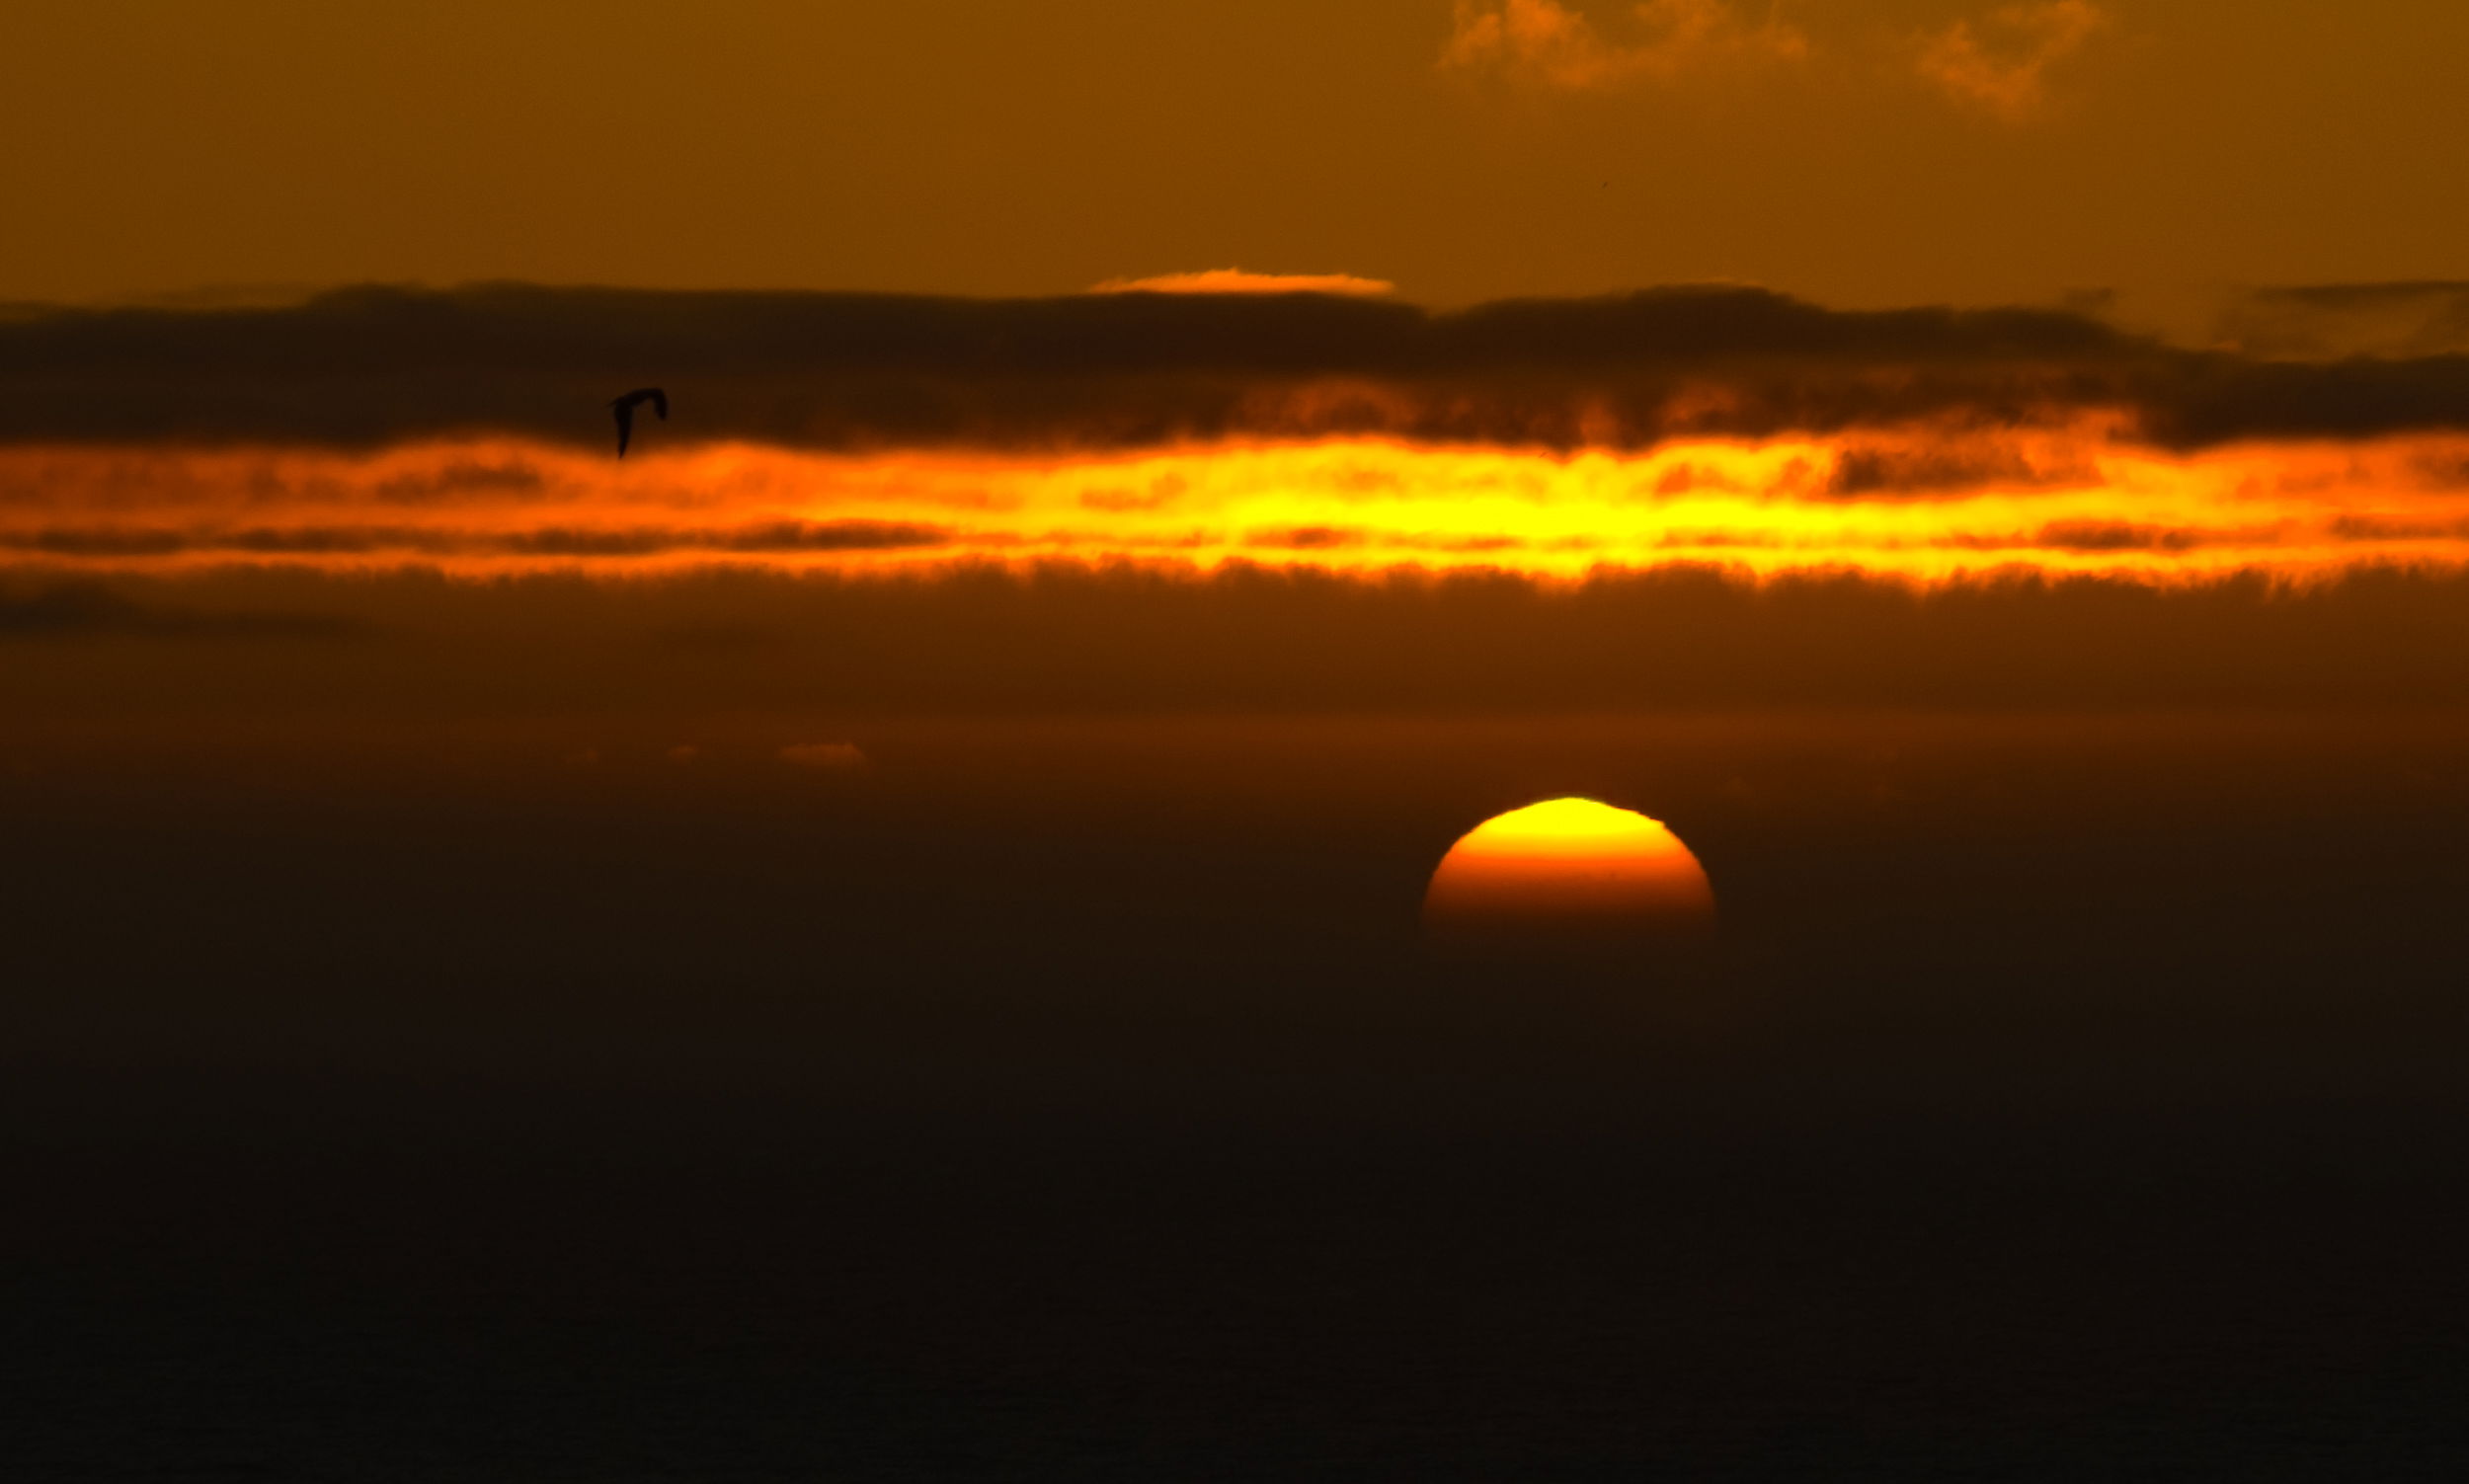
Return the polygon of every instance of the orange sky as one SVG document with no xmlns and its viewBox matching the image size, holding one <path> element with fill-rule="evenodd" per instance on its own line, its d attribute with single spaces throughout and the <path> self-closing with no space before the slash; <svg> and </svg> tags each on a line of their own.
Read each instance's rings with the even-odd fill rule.
<svg viewBox="0 0 2469 1484">
<path fill-rule="evenodd" d="M 260 648 L 222 678 L 332 684 L 316 636 L 489 632 L 511 695 L 632 634 L 795 634 L 829 655 L 849 694 L 923 706 L 1079 697 L 1458 701 L 1457 657 L 1486 646 L 1481 694 L 1622 705 L 1673 696 L 1889 700 L 2027 684 L 2011 656 L 2044 649 L 2070 695 L 2272 694 L 2293 645 L 2316 644 L 2303 684 L 2330 695 L 2366 671 L 2387 698 L 2469 686 L 2437 622 L 2469 599 L 2469 198 L 2448 191 L 2469 10 L 2429 0 L 2346 9 L 2322 0 L 937 0 L 907 6 L 721 0 L 686 14 L 635 0 L 449 0 L 414 7 L 32 0 L 0 52 L 0 639 L 211 635 Z M 168 651 L 133 680 L 68 643 L 24 667 L 44 686 L 191 683 Z M 617 460 L 606 399 L 649 384 L 676 404 Z M 746 696 L 803 689 L 754 645 L 727 673 Z M 1909 611 L 1927 635 L 1856 653 L 1844 625 Z M 1535 598 L 1510 644 L 1486 583 Z M 723 668 L 700 652 L 671 678 L 684 696 Z M 639 657 L 597 672 L 606 694 L 633 694 Z M 1196 605 L 1240 589 L 1223 629 Z M 567 587 L 612 603 L 578 619 Z M 1807 611 L 1787 595 L 1849 583 Z"/>
<path fill-rule="evenodd" d="M 2048 302 L 2071 290 L 2119 289 L 2204 328 L 2200 295 L 2228 285 L 2460 277 L 2469 206 L 2455 190 L 2459 59 L 2469 52 L 2469 9 L 2439 0 L 1189 0 L 715 1 L 687 12 L 649 0 L 437 0 L 423 5 L 336 6 L 317 0 L 18 0 L 0 57 L 0 191 L 12 226 L 0 244 L 0 301 L 278 292 L 350 281 L 529 281 L 1050 294 L 1125 278 L 1218 270 L 1362 275 L 1433 304 L 1725 276 L 1844 304 Z"/>
</svg>

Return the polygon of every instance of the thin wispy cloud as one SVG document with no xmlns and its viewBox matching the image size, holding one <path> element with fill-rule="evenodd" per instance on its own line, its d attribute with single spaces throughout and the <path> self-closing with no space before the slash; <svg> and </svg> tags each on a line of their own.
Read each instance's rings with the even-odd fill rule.
<svg viewBox="0 0 2469 1484">
<path fill-rule="evenodd" d="M 854 744 L 842 742 L 808 742 L 787 745 L 778 750 L 780 759 L 795 766 L 827 771 L 846 771 L 865 767 L 869 760 L 861 749 Z"/>
<path fill-rule="evenodd" d="M 1915 61 L 1920 76 L 1955 102 L 2009 122 L 2023 122 L 2041 114 L 2048 104 L 2048 75 L 2053 67 L 2082 50 L 2095 36 L 2111 24 L 2108 14 L 2088 0 L 2027 0 L 2003 7 L 1978 20 L 1959 19 L 1919 39 Z"/>
<path fill-rule="evenodd" d="M 1395 286 L 1389 281 L 1343 273 L 1293 274 L 1251 273 L 1238 267 L 1133 278 L 1113 278 L 1092 286 L 1091 293 L 1256 294 L 1306 293 L 1375 296 L 1392 293 Z"/>
<path fill-rule="evenodd" d="M 1635 81 L 1668 78 L 1702 66 L 1723 62 L 1794 60 L 1807 55 L 1807 36 L 1770 11 L 1762 19 L 1750 20 L 1729 0 L 1644 0 L 1631 8 L 1630 23 L 1609 36 L 1585 14 L 1556 0 L 1459 0 L 1452 35 L 1440 61 L 1444 70 L 1500 76 L 1517 83 L 1564 91 L 1604 89 Z"/>
</svg>

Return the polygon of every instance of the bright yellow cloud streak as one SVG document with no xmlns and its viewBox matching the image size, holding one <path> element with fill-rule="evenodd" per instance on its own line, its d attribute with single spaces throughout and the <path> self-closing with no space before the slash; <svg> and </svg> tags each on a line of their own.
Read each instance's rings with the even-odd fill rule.
<svg viewBox="0 0 2469 1484">
<path fill-rule="evenodd" d="M 1755 575 L 1836 569 L 1933 584 L 2013 568 L 2176 583 L 2252 570 L 2299 581 L 2373 563 L 2469 566 L 2469 439 L 2428 437 L 2343 445 L 2249 445 L 2181 456 L 2116 441 L 2108 428 L 2023 433 L 1939 431 L 1673 443 L 1645 452 L 1570 452 L 1349 440 L 1185 447 L 1129 455 L 832 455 L 724 444 L 625 460 L 519 441 L 434 442 L 359 454 L 268 448 L 146 450 L 76 447 L 0 449 L 0 559 L 139 570 L 243 562 L 352 569 L 420 565 L 470 576 L 536 571 L 646 572 L 724 563 L 789 569 L 872 570 L 968 561 L 1155 562 L 1209 569 L 1234 562 L 1344 571 L 1495 569 L 1545 579 L 1680 564 L 1712 564 Z"/>
</svg>

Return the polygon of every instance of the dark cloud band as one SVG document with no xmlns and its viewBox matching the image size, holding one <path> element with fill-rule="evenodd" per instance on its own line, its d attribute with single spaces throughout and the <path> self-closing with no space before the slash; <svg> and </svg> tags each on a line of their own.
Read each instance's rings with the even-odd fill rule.
<svg viewBox="0 0 2469 1484">
<path fill-rule="evenodd" d="M 90 578 L 0 562 L 0 710 L 25 719 L 227 704 L 430 716 L 655 707 L 698 715 L 737 711 L 1201 711 L 1601 712 L 1673 706 L 1956 707 L 2454 706 L 2469 702 L 2469 575 L 2370 567 L 2302 586 L 2248 573 L 2161 587 L 2119 579 L 2007 573 L 1927 588 L 1844 572 L 1754 582 L 1703 565 L 1547 585 L 1496 572 L 1363 578 L 1236 564 L 1200 579 L 1127 566 L 980 567 L 858 578 L 711 567 L 610 586 L 550 574 L 454 584 L 418 571 L 322 575 L 260 566 Z M 201 669 L 209 647 L 257 657 Z"/>
<path fill-rule="evenodd" d="M 2114 410 L 2151 443 L 2182 448 L 2252 437 L 2347 437 L 2469 427 L 2469 356 L 2296 363 L 2176 349 L 2059 310 L 1839 312 L 1746 287 L 1671 288 L 1598 299 L 1510 301 L 1451 313 L 1336 296 L 1103 295 L 1018 301 L 810 293 L 685 293 L 495 285 L 443 291 L 359 287 L 287 308 L 211 311 L 133 309 L 41 312 L 0 321 L 0 442 L 276 442 L 358 448 L 428 436 L 501 432 L 591 448 L 613 438 L 602 404 L 615 388 L 659 382 L 676 396 L 679 414 L 646 442 L 743 439 L 802 448 L 1126 448 L 1197 439 L 1363 434 L 1552 447 L 1648 445 L 1671 436 L 1826 432 L 1926 421 L 1974 428 L 2029 426 Z"/>
</svg>

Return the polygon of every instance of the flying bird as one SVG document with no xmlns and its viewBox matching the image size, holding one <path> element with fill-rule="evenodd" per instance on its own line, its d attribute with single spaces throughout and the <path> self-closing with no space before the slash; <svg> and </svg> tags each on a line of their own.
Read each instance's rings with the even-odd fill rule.
<svg viewBox="0 0 2469 1484">
<path fill-rule="evenodd" d="M 644 402 L 650 402 L 660 420 L 666 421 L 669 409 L 668 400 L 663 388 L 647 387 L 634 390 L 612 400 L 608 405 L 613 413 L 616 425 L 618 457 L 623 458 L 630 441 L 635 409 Z"/>
</svg>

